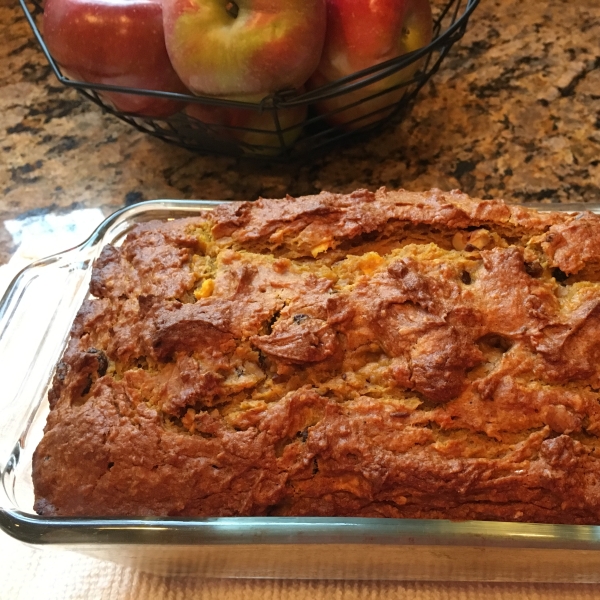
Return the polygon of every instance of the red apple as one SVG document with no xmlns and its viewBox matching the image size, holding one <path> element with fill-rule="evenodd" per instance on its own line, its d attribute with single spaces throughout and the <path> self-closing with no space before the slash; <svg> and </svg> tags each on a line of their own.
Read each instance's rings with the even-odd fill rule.
<svg viewBox="0 0 600 600">
<path fill-rule="evenodd" d="M 327 0 L 327 35 L 320 64 L 308 83 L 308 88 L 313 89 L 420 48 L 429 43 L 432 37 L 432 16 L 429 0 Z M 402 87 L 385 93 L 389 88 L 410 80 L 418 68 L 417 62 L 379 81 L 350 92 L 317 103 L 317 110 L 325 115 L 329 123 L 349 129 L 355 129 L 380 120 L 389 115 L 405 91 Z M 377 97 L 352 106 L 351 105 L 380 93 Z"/>
<path fill-rule="evenodd" d="M 246 154 L 275 156 L 282 150 L 281 140 L 277 132 L 277 128 L 273 111 L 269 110 L 264 111 L 197 104 L 191 102 L 185 109 L 186 114 L 209 126 L 214 126 L 213 131 L 217 137 L 242 143 L 242 148 Z M 277 110 L 277 117 L 285 146 L 290 147 L 300 135 L 307 112 L 306 105 Z"/>
<path fill-rule="evenodd" d="M 172 67 L 165 48 L 161 0 L 46 0 L 43 19 L 43 35 L 50 53 L 67 76 L 90 83 L 97 83 L 151 90 L 186 93 L 186 89 Z M 184 108 L 182 102 L 148 96 L 103 91 L 98 93 L 120 111 L 156 117 L 165 117 Z"/>
<path fill-rule="evenodd" d="M 324 41 L 326 22 L 326 0 L 164 0 L 163 5 L 166 46 L 173 65 L 183 82 L 196 94 L 222 97 L 257 96 L 262 97 L 281 90 L 298 88 L 303 85 L 318 65 Z"/>
</svg>

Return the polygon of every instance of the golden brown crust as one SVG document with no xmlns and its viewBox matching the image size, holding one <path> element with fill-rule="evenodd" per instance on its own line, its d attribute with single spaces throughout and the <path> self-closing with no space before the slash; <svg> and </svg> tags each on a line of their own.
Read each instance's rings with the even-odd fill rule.
<svg viewBox="0 0 600 600">
<path fill-rule="evenodd" d="M 567 523 L 600 523 L 600 469 L 597 456 L 600 431 L 600 218 L 592 214 L 541 213 L 495 201 L 477 201 L 459 193 L 382 191 L 228 203 L 201 217 L 137 226 L 120 248 L 106 247 L 95 265 L 90 298 L 80 310 L 50 393 L 51 410 L 43 439 L 33 457 L 36 510 L 45 515 L 331 515 L 504 520 Z"/>
</svg>

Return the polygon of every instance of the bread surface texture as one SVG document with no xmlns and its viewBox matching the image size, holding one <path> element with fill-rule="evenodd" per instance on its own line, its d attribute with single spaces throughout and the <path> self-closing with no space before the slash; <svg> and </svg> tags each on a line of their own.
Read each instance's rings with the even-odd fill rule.
<svg viewBox="0 0 600 600">
<path fill-rule="evenodd" d="M 94 266 L 89 295 L 76 317 L 66 351 L 55 371 L 45 434 L 33 456 L 35 507 L 39 514 L 70 516 L 343 516 L 468 519 L 586 524 L 600 522 L 600 217 L 590 213 L 536 212 L 495 200 L 480 201 L 456 192 L 415 192 L 382 190 L 229 203 L 195 217 L 136 225 L 120 247 L 106 246 Z"/>
</svg>

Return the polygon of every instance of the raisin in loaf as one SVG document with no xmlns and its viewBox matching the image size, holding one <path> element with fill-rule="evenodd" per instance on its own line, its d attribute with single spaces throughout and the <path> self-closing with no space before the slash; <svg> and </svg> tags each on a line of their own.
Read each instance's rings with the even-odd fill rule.
<svg viewBox="0 0 600 600">
<path fill-rule="evenodd" d="M 32 465 L 37 511 L 44 515 L 182 516 L 289 515 L 475 519 L 563 523 L 600 523 L 600 218 L 592 214 L 540 213 L 496 201 L 477 201 L 457 192 L 414 193 L 382 190 L 339 195 L 328 193 L 307 197 L 227 203 L 198 217 L 138 225 L 119 248 L 106 246 L 95 264 L 88 298 L 73 324 L 69 345 L 57 369 L 49 396 L 51 411 Z"/>
</svg>

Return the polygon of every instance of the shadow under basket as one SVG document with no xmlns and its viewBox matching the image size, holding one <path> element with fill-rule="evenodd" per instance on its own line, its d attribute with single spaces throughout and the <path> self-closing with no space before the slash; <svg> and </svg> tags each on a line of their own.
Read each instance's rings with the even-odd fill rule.
<svg viewBox="0 0 600 600">
<path fill-rule="evenodd" d="M 259 103 L 249 103 L 192 95 L 90 83 L 74 80 L 64 75 L 51 55 L 38 28 L 44 10 L 40 0 L 19 0 L 26 17 L 54 73 L 62 84 L 75 89 L 104 110 L 141 131 L 182 147 L 202 153 L 239 157 L 243 156 L 272 161 L 287 162 L 325 150 L 346 140 L 350 141 L 382 129 L 389 123 L 398 122 L 421 88 L 437 70 L 450 49 L 464 34 L 470 17 L 480 0 L 432 0 L 434 22 L 432 42 L 421 49 L 374 66 L 309 91 L 280 93 L 269 96 Z M 103 96 L 104 92 L 118 92 L 181 101 L 186 109 L 166 118 L 147 117 L 117 110 Z M 250 117 L 245 125 L 204 117 L 239 108 Z M 388 78 L 399 83 L 389 86 L 376 86 L 378 82 Z M 324 111 L 323 104 L 336 107 Z M 407 76 L 397 76 L 401 71 Z"/>
</svg>

